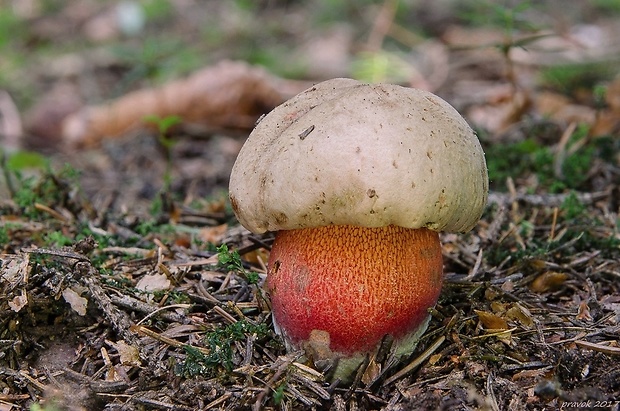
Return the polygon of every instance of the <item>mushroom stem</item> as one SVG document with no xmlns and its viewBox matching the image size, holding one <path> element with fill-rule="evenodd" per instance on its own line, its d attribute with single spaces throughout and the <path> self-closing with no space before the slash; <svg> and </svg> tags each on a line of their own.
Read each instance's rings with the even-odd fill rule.
<svg viewBox="0 0 620 411">
<path fill-rule="evenodd" d="M 435 304 L 441 291 L 443 270 L 441 249 L 438 233 L 424 228 L 412 229 L 392 225 L 384 227 L 370 228 L 346 225 L 334 225 L 323 227 L 278 231 L 270 256 L 267 289 L 271 296 L 274 321 L 289 347 L 311 349 L 316 360 L 334 359 L 372 352 L 387 334 L 392 336 L 397 344 L 406 340 L 409 345 L 412 334 L 420 335 L 420 328 L 426 328 L 429 308 Z"/>
</svg>

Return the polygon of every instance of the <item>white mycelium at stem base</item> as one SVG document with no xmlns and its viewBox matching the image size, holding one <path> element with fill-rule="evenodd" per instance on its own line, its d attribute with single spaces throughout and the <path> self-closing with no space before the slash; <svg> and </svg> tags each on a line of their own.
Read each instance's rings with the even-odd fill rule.
<svg viewBox="0 0 620 411">
<path fill-rule="evenodd" d="M 465 121 L 449 104 L 431 93 L 389 84 L 370 85 L 347 79 L 335 79 L 316 85 L 273 110 L 256 127 L 242 149 L 232 170 L 230 185 L 231 204 L 241 224 L 253 232 L 277 231 L 270 258 L 266 287 L 271 297 L 275 324 L 290 349 L 303 348 L 313 360 L 338 359 L 349 366 L 359 364 L 365 355 L 374 351 L 386 335 L 393 336 L 398 356 L 410 353 L 427 324 L 428 308 L 434 305 L 441 289 L 442 275 L 441 251 L 437 231 L 467 232 L 479 221 L 487 199 L 488 181 L 484 154 L 477 138 Z M 341 367 L 337 375 L 346 379 L 349 368 Z"/>
</svg>

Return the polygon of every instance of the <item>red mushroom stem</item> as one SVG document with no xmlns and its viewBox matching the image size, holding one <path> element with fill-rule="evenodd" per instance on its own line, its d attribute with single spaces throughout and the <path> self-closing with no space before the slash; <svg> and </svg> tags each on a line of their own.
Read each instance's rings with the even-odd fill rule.
<svg viewBox="0 0 620 411">
<path fill-rule="evenodd" d="M 386 335 L 391 335 L 397 341 L 411 335 L 426 324 L 428 309 L 436 304 L 442 285 L 442 256 L 438 233 L 424 228 L 411 229 L 394 226 L 371 228 L 343 225 L 333 225 L 324 227 L 279 231 L 270 254 L 267 287 L 271 297 L 274 320 L 288 343 L 301 348 L 310 340 L 320 338 L 328 345 L 329 351 L 345 356 L 372 351 Z"/>
</svg>

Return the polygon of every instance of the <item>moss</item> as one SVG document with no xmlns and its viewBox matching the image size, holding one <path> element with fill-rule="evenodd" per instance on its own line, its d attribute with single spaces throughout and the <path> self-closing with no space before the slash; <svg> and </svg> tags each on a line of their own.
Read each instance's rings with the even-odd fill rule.
<svg viewBox="0 0 620 411">
<path fill-rule="evenodd" d="M 516 143 L 502 144 L 492 144 L 485 148 L 490 181 L 492 190 L 505 191 L 506 187 L 506 181 L 509 177 L 514 180 L 521 179 L 525 180 L 533 176 L 536 176 L 537 188 L 553 193 L 562 192 L 566 190 L 576 190 L 585 189 L 589 176 L 589 172 L 597 159 L 607 161 L 614 161 L 610 153 L 617 152 L 616 142 L 609 138 L 601 138 L 590 141 L 575 150 L 570 150 L 576 143 L 587 137 L 588 133 L 587 127 L 578 127 L 566 148 L 566 155 L 561 162 L 560 173 L 556 175 L 555 165 L 557 158 L 554 148 L 540 144 L 533 137 Z"/>
</svg>

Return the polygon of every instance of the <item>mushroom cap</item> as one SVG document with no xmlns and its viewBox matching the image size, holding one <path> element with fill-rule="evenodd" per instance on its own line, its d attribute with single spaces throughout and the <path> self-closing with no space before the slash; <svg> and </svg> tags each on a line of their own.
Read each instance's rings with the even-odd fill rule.
<svg viewBox="0 0 620 411">
<path fill-rule="evenodd" d="M 475 134 L 458 112 L 444 100 L 429 92 L 390 84 L 366 84 L 350 79 L 334 79 L 317 84 L 277 107 L 258 123 L 240 151 L 232 170 L 229 187 L 231 204 L 240 223 L 249 230 L 256 233 L 333 225 L 351 225 L 369 227 L 393 225 L 409 228 L 425 227 L 438 231 L 463 232 L 471 230 L 481 216 L 487 200 L 488 178 L 484 152 Z"/>
</svg>

